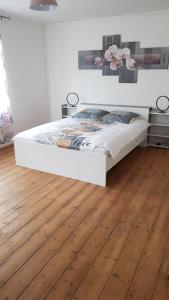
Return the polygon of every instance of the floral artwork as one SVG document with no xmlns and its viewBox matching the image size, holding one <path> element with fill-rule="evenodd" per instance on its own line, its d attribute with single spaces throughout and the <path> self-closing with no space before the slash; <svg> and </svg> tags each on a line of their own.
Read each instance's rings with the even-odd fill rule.
<svg viewBox="0 0 169 300">
<path fill-rule="evenodd" d="M 97 50 L 79 51 L 79 69 L 84 70 L 102 70 L 102 76 L 119 76 L 119 83 L 136 83 L 138 76 L 138 69 L 168 69 L 169 61 L 169 48 L 165 47 L 161 48 L 140 48 L 140 42 L 121 42 L 121 35 L 113 35 L 109 36 L 103 36 L 103 50 Z"/>
<path fill-rule="evenodd" d="M 130 49 L 126 47 L 122 49 L 119 48 L 115 45 L 111 45 L 113 46 L 109 46 L 109 48 L 105 51 L 104 58 L 98 57 L 95 58 L 95 64 L 102 66 L 104 65 L 105 61 L 109 62 L 110 69 L 115 71 L 122 67 L 124 64 L 125 63 L 127 69 L 132 71 L 135 70 L 135 66 L 136 62 L 135 59 L 131 58 L 131 53 Z"/>
</svg>

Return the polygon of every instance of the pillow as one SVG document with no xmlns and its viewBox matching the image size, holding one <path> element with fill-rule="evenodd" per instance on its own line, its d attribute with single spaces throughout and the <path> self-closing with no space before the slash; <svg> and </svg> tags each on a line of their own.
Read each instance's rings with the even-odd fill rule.
<svg viewBox="0 0 169 300">
<path fill-rule="evenodd" d="M 129 124 L 132 120 L 133 119 L 138 117 L 140 115 L 138 114 L 133 112 L 125 111 L 115 110 L 117 111 L 112 111 L 108 114 L 102 117 L 101 120 L 103 122 L 107 124 L 116 123 L 120 123 Z"/>
<path fill-rule="evenodd" d="M 88 119 L 97 120 L 108 114 L 109 114 L 109 112 L 104 110 L 99 109 L 95 109 L 91 108 L 92 109 L 86 109 L 79 112 L 73 116 L 73 118 L 84 119 Z"/>
</svg>

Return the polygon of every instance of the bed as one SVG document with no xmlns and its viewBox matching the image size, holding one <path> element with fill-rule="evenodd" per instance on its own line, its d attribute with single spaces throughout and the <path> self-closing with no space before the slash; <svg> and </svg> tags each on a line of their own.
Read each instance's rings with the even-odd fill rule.
<svg viewBox="0 0 169 300">
<path fill-rule="evenodd" d="M 31 138 L 32 134 L 36 132 L 36 137 L 39 127 L 24 132 L 19 134 L 14 138 L 14 142 L 16 163 L 19 166 L 26 167 L 50 173 L 67 177 L 103 186 L 106 186 L 106 175 L 108 171 L 137 146 L 141 144 L 145 146 L 146 144 L 146 137 L 148 124 L 141 127 L 141 122 L 137 121 L 133 125 L 126 129 L 131 131 L 126 131 L 124 136 L 122 126 L 121 126 L 118 132 L 123 132 L 117 137 L 121 136 L 121 140 L 117 143 L 115 137 L 111 142 L 120 146 L 116 147 L 112 147 L 112 152 L 102 147 L 91 147 L 91 149 L 86 147 L 85 151 L 78 151 L 55 146 L 57 145 L 43 143 L 43 141 L 37 142 Z M 141 119 L 145 121 L 148 121 L 149 113 L 149 107 L 120 106 L 112 105 L 99 105 L 87 103 L 83 103 L 78 106 L 78 111 L 88 108 L 93 108 L 104 109 L 108 111 L 119 110 L 131 111 L 139 114 Z M 40 129 L 46 128 L 47 125 L 41 125 Z M 125 139 L 126 135 L 132 138 Z M 64 123 L 66 121 L 64 120 L 58 122 Z M 67 122 L 72 122 L 72 119 Z"/>
</svg>

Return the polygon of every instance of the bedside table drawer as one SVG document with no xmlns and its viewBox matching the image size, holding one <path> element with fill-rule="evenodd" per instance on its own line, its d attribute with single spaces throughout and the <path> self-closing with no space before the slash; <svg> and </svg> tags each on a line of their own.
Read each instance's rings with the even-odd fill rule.
<svg viewBox="0 0 169 300">
<path fill-rule="evenodd" d="M 169 138 L 158 136 L 148 136 L 148 146 L 152 146 L 157 147 L 169 149 Z"/>
<path fill-rule="evenodd" d="M 61 106 L 62 118 L 65 118 L 73 116 L 77 111 L 77 106 L 70 106 L 65 104 Z"/>
<path fill-rule="evenodd" d="M 153 114 L 151 115 L 150 113 L 150 123 L 154 124 L 152 123 L 154 123 L 157 124 L 155 123 L 160 124 L 169 125 L 169 115 L 168 115 L 164 113 L 159 114 L 161 113 L 157 114 Z"/>
</svg>

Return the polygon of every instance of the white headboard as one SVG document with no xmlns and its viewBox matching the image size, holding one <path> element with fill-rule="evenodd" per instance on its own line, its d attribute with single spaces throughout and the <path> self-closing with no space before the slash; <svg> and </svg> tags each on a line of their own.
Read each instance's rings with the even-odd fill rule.
<svg viewBox="0 0 169 300">
<path fill-rule="evenodd" d="M 78 111 L 85 110 L 83 109 L 90 108 L 96 108 L 105 110 L 109 111 L 116 110 L 120 110 L 131 111 L 137 113 L 141 116 L 141 119 L 148 121 L 149 119 L 149 113 L 150 107 L 142 106 L 136 106 L 120 105 L 102 104 L 83 103 L 82 103 L 78 105 Z"/>
</svg>

